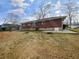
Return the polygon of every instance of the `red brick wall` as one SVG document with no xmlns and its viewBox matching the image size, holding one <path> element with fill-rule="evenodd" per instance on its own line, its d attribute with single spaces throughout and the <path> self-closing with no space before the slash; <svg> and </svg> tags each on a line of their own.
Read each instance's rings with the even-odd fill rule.
<svg viewBox="0 0 79 59">
<path fill-rule="evenodd" d="M 24 28 L 34 28 L 32 27 L 37 28 L 35 27 L 40 28 L 51 28 L 58 27 L 62 27 L 62 20 L 60 19 L 53 19 L 55 20 L 46 21 L 36 22 L 35 24 L 31 22 L 23 23 L 22 26 Z"/>
</svg>

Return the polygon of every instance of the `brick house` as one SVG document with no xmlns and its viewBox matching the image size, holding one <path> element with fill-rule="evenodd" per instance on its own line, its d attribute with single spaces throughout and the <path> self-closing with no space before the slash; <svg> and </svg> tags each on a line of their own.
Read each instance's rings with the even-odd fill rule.
<svg viewBox="0 0 79 59">
<path fill-rule="evenodd" d="M 33 30 L 37 29 L 42 30 L 51 30 L 58 31 L 63 29 L 63 22 L 66 17 L 67 16 L 63 16 L 59 17 L 53 17 L 47 18 L 36 20 L 30 21 L 23 23 L 22 22 L 21 29 L 29 30 Z"/>
</svg>

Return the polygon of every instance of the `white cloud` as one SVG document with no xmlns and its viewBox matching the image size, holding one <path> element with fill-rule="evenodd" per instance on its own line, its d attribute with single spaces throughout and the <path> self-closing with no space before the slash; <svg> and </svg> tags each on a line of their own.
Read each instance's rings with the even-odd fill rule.
<svg viewBox="0 0 79 59">
<path fill-rule="evenodd" d="M 51 5 L 53 3 L 49 1 L 49 2 L 46 3 L 45 6 L 47 5 Z"/>
<path fill-rule="evenodd" d="M 14 13 L 24 14 L 24 9 L 20 8 L 16 9 L 11 11 Z"/>
<path fill-rule="evenodd" d="M 48 1 L 43 5 L 47 8 L 52 9 L 53 5 L 54 4 L 50 1 Z"/>
<path fill-rule="evenodd" d="M 26 0 L 12 0 L 12 2 L 17 3 L 22 3 Z"/>
<path fill-rule="evenodd" d="M 16 9 L 10 10 L 5 13 L 7 15 L 9 13 L 20 14 L 25 14 L 24 9 L 20 8 L 18 8 Z"/>
<path fill-rule="evenodd" d="M 61 0 L 58 0 L 56 4 L 55 5 L 55 15 L 57 16 L 61 16 L 61 9 L 62 5 L 60 1 Z"/>
<path fill-rule="evenodd" d="M 54 13 L 59 14 L 61 13 L 61 10 L 55 10 L 57 11 Z"/>
<path fill-rule="evenodd" d="M 30 0 L 31 3 L 35 1 L 34 0 Z"/>
<path fill-rule="evenodd" d="M 11 12 L 19 15 L 20 14 L 25 14 L 25 9 L 30 6 L 31 6 L 31 4 L 26 2 L 26 0 L 11 0 L 11 2 L 13 6 L 14 7 L 18 7 L 16 9 L 9 11 Z M 34 0 L 30 0 L 32 1 Z"/>
<path fill-rule="evenodd" d="M 30 4 L 35 0 L 29 0 L 31 3 L 27 3 L 26 0 L 11 0 L 11 2 L 13 6 L 13 7 L 17 7 L 18 12 L 23 13 L 21 12 L 25 12 L 23 11 L 28 7 L 32 5 Z"/>
<path fill-rule="evenodd" d="M 12 4 L 14 7 L 17 6 L 21 8 L 24 8 L 31 5 L 27 3 L 26 4 L 25 0 L 12 0 L 12 2 L 11 0 Z"/>
<path fill-rule="evenodd" d="M 55 9 L 61 9 L 62 6 L 60 0 L 58 0 L 55 6 Z"/>
</svg>

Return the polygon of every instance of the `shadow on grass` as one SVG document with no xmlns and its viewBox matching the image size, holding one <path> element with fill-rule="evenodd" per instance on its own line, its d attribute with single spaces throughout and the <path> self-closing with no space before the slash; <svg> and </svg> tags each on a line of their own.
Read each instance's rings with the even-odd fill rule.
<svg viewBox="0 0 79 59">
<path fill-rule="evenodd" d="M 35 33 L 44 32 L 41 30 L 20 30 L 20 32 L 26 32 L 24 33 L 35 32 Z"/>
</svg>

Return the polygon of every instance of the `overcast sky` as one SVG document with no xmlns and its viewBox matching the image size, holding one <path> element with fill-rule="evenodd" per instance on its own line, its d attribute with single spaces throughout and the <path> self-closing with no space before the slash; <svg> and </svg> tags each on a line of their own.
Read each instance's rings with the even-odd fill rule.
<svg viewBox="0 0 79 59">
<path fill-rule="evenodd" d="M 19 14 L 21 16 L 21 18 L 27 18 L 28 17 L 28 18 L 32 18 L 30 16 L 32 12 L 34 11 L 36 8 L 38 8 L 38 6 L 41 3 L 39 2 L 40 0 L 0 0 L 0 23 L 4 20 L 3 18 L 6 17 L 7 13 L 13 12 Z M 51 4 L 56 4 L 57 6 L 56 8 L 59 8 L 61 6 L 60 3 L 63 4 L 67 2 L 67 0 L 60 0 L 60 3 L 58 2 L 59 0 L 49 0 L 49 2 L 51 2 Z M 75 2 L 79 2 L 79 0 L 75 0 Z M 52 10 L 52 13 L 54 14 L 54 10 Z M 58 11 L 56 11 L 55 13 L 58 13 Z M 58 3 L 58 5 L 57 4 Z M 58 5 L 59 5 L 59 6 Z"/>
</svg>

